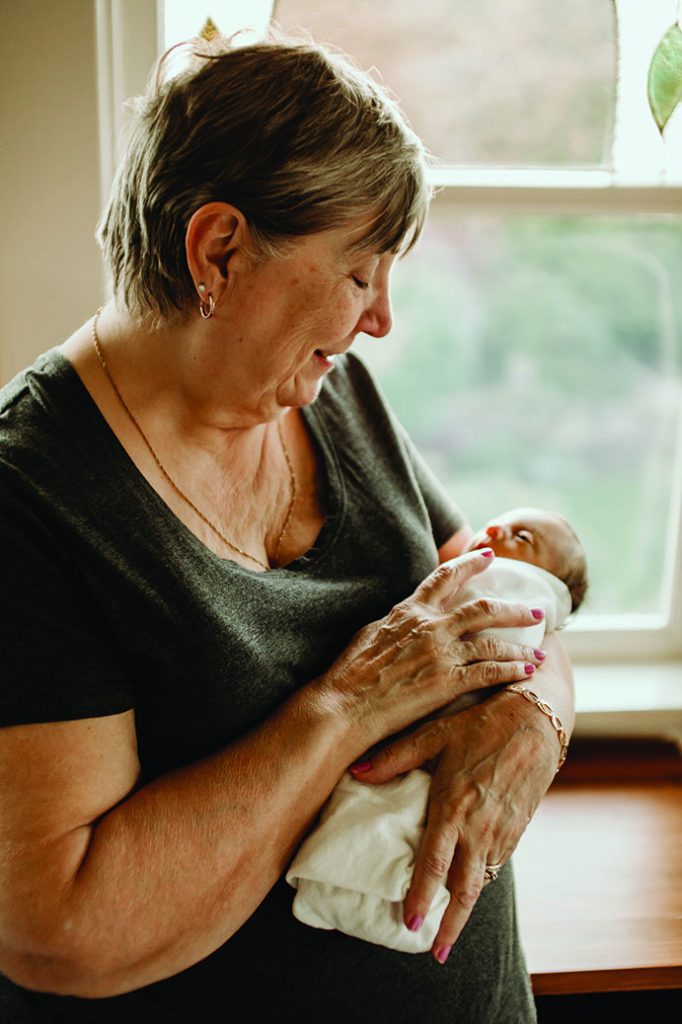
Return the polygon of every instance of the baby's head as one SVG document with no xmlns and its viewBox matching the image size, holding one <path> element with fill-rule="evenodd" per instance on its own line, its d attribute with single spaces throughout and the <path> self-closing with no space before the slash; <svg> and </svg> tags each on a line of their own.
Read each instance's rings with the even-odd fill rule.
<svg viewBox="0 0 682 1024">
<path fill-rule="evenodd" d="M 473 537 L 466 550 L 472 550 L 487 547 L 491 548 L 497 556 L 524 561 L 544 569 L 561 579 L 567 585 L 572 601 L 572 611 L 577 611 L 584 598 L 588 585 L 585 553 L 579 540 L 569 523 L 560 515 L 533 508 L 521 508 L 511 510 L 493 518 Z"/>
</svg>

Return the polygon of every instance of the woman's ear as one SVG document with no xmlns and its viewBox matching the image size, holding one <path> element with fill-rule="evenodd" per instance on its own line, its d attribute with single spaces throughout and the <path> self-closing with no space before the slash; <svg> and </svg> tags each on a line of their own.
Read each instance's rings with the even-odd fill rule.
<svg viewBox="0 0 682 1024">
<path fill-rule="evenodd" d="M 213 202 L 204 205 L 195 211 L 190 220 L 186 231 L 185 244 L 187 263 L 199 297 L 203 299 L 210 293 L 218 306 L 223 296 L 228 282 L 228 275 L 235 267 L 234 257 L 237 252 L 244 253 L 249 232 L 248 225 L 241 211 L 227 203 Z"/>
</svg>

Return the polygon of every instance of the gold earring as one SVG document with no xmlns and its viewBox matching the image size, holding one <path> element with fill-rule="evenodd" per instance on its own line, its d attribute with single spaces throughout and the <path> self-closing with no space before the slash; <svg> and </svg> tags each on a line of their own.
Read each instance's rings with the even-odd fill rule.
<svg viewBox="0 0 682 1024">
<path fill-rule="evenodd" d="M 207 295 L 207 301 L 201 298 L 199 305 L 199 309 L 201 317 L 206 320 L 210 319 L 213 315 L 215 307 L 215 301 L 210 291 Z M 199 288 L 202 290 L 200 284 Z"/>
</svg>

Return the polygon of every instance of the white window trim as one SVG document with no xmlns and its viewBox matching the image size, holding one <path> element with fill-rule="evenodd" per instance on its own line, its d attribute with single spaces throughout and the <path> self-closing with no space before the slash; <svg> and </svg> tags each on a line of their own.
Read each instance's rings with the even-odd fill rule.
<svg viewBox="0 0 682 1024">
<path fill-rule="evenodd" d="M 484 171 L 441 168 L 434 175 L 434 183 L 442 187 L 437 201 L 464 213 L 564 214 L 604 216 L 671 213 L 679 215 L 682 211 L 682 187 L 618 186 L 607 172 L 549 171 L 537 169 L 532 172 L 498 169 Z M 563 634 L 573 661 L 591 663 L 625 659 L 642 663 L 662 659 L 682 659 L 682 596 L 679 591 L 682 573 L 682 414 L 681 409 L 676 465 L 671 468 L 673 479 L 667 536 L 660 540 L 666 551 L 666 577 L 663 582 L 664 605 L 669 609 L 665 615 L 646 615 L 590 616 L 583 612 Z"/>
<path fill-rule="evenodd" d="M 152 65 L 158 54 L 158 20 L 156 3 L 136 0 L 96 0 L 97 76 L 100 160 L 100 187 L 103 206 L 108 197 L 120 155 L 125 123 L 125 102 L 143 91 Z"/>
<path fill-rule="evenodd" d="M 670 609 L 666 615 L 590 616 L 584 612 L 561 634 L 574 666 L 576 685 L 576 735 L 664 737 L 682 745 L 682 413 L 681 409 L 676 465 L 671 468 L 673 479 L 667 536 L 660 540 L 665 549 L 667 573 L 663 583 L 664 604 Z M 440 168 L 432 173 L 432 183 L 439 188 L 438 201 L 462 213 L 564 214 L 605 216 L 678 214 L 682 211 L 682 186 L 619 185 L 611 172 L 581 170 L 474 168 Z"/>
<path fill-rule="evenodd" d="M 669 616 L 617 616 L 611 621 L 582 615 L 575 627 L 569 625 L 563 635 L 576 669 L 577 693 L 577 731 L 584 734 L 621 733 L 647 735 L 667 735 L 682 743 L 682 533 L 682 422 L 667 543 L 668 577 L 665 583 L 670 600 Z M 681 213 L 682 209 L 682 180 L 676 160 L 665 179 L 648 167 L 631 174 L 622 166 L 612 170 L 478 167 L 468 168 L 439 167 L 431 172 L 433 183 L 440 188 L 438 203 L 448 202 L 462 211 L 475 212 L 596 215 Z M 124 122 L 123 101 L 142 91 L 152 63 L 160 49 L 162 20 L 156 3 L 133 0 L 96 0 L 102 198 L 107 198 L 119 154 Z M 620 131 L 613 151 L 617 161 L 633 147 L 622 131 L 630 123 L 620 110 L 618 122 Z M 249 22 L 249 0 L 234 0 L 235 11 L 244 10 L 244 24 Z M 651 0 L 666 10 L 670 0 Z M 621 5 L 640 0 L 618 0 Z"/>
<path fill-rule="evenodd" d="M 575 736 L 621 736 L 651 738 L 662 738 L 673 741 L 682 749 L 682 662 L 653 662 L 636 665 L 616 661 L 600 664 L 579 663 L 574 665 L 576 689 L 576 717 Z M 536 689 L 541 690 L 541 680 Z"/>
<path fill-rule="evenodd" d="M 438 202 L 451 204 L 469 211 L 505 212 L 633 215 L 642 214 L 680 213 L 682 209 L 682 185 L 655 186 L 649 185 L 619 185 L 609 171 L 576 170 L 493 168 L 439 168 L 431 171 L 429 177 L 437 192 Z"/>
</svg>

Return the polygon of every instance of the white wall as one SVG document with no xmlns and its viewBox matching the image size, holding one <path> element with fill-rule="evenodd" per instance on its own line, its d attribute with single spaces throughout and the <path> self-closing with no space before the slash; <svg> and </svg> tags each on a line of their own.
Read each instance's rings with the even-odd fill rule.
<svg viewBox="0 0 682 1024">
<path fill-rule="evenodd" d="M 104 296 L 101 262 L 93 236 L 100 206 L 97 100 L 95 6 L 94 0 L 19 0 L 0 0 L 0 182 L 0 379 L 3 383 L 41 352 L 65 339 L 80 323 L 90 317 Z"/>
</svg>

